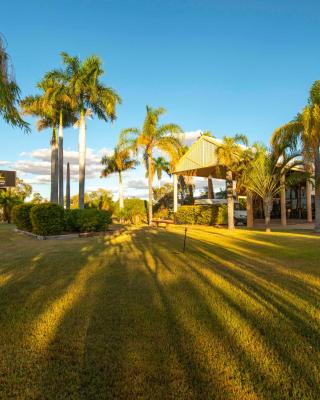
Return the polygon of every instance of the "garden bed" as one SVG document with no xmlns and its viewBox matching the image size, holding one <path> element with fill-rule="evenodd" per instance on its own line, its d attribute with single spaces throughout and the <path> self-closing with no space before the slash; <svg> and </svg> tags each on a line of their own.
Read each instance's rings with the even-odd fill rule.
<svg viewBox="0 0 320 400">
<path fill-rule="evenodd" d="M 57 235 L 38 235 L 31 232 L 26 231 L 15 228 L 14 231 L 17 233 L 28 236 L 34 239 L 41 240 L 50 240 L 55 239 L 57 240 L 64 239 L 83 238 L 97 236 L 116 236 L 124 232 L 127 229 L 122 225 L 111 225 L 107 230 L 100 232 L 80 232 L 68 233 L 64 233 Z"/>
</svg>

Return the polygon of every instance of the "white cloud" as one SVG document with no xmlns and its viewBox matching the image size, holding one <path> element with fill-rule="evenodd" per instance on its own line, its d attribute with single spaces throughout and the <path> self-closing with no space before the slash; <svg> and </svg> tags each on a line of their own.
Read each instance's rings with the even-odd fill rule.
<svg viewBox="0 0 320 400">
<path fill-rule="evenodd" d="M 0 166 L 5 165 L 10 165 L 11 163 L 11 162 L 3 160 L 0 160 Z"/>
<path fill-rule="evenodd" d="M 39 184 L 50 183 L 51 157 L 51 152 L 50 148 L 41 148 L 30 152 L 24 152 L 19 155 L 25 159 L 18 160 L 14 165 L 15 170 L 16 168 L 18 176 L 26 176 L 25 180 L 30 183 Z M 86 155 L 86 179 L 100 178 L 102 168 L 101 163 L 101 157 L 106 154 L 110 155 L 113 151 L 109 149 L 105 148 L 95 151 L 88 147 Z M 64 168 L 66 174 L 66 166 L 69 161 L 70 167 L 70 172 L 71 180 L 74 181 L 78 180 L 78 162 L 79 152 L 72 150 L 64 150 Z"/>
<path fill-rule="evenodd" d="M 186 132 L 184 134 L 184 143 L 189 146 L 199 138 L 203 132 L 202 130 L 198 129 L 198 130 Z"/>
<path fill-rule="evenodd" d="M 140 178 L 142 179 L 130 180 L 125 183 L 126 188 L 131 189 L 139 190 L 143 190 L 148 189 L 148 186 L 147 179 L 146 179 Z"/>
</svg>

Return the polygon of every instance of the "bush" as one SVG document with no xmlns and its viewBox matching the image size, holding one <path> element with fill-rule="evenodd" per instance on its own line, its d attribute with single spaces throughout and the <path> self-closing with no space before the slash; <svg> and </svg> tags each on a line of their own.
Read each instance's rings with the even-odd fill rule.
<svg viewBox="0 0 320 400">
<path fill-rule="evenodd" d="M 62 207 L 56 204 L 48 203 L 33 205 L 30 213 L 30 217 L 32 225 L 32 232 L 38 235 L 52 235 L 59 234 L 63 231 L 64 227 L 64 211 Z"/>
<path fill-rule="evenodd" d="M 84 210 L 76 209 L 68 209 L 64 211 L 64 230 L 67 232 L 79 232 L 80 230 L 80 224 L 79 217 L 80 213 Z"/>
<path fill-rule="evenodd" d="M 74 210 L 79 212 L 76 214 L 76 224 L 75 226 L 79 227 L 80 232 L 97 232 L 106 230 L 109 224 L 112 222 L 111 213 L 110 211 L 94 209 L 84 209 L 82 210 Z"/>
<path fill-rule="evenodd" d="M 118 218 L 123 219 L 127 222 L 130 222 L 134 224 L 138 224 L 142 222 L 148 222 L 148 205 L 147 201 L 140 199 L 124 199 L 124 207 L 121 211 L 119 208 L 119 202 L 116 203 L 115 211 L 114 215 Z"/>
<path fill-rule="evenodd" d="M 169 217 L 169 212 L 168 208 L 162 207 L 161 207 L 157 209 L 158 210 L 154 212 L 154 218 L 159 219 L 168 219 Z"/>
<path fill-rule="evenodd" d="M 13 222 L 16 226 L 17 228 L 22 230 L 31 232 L 32 230 L 32 225 L 30 217 L 30 214 L 31 210 L 34 206 L 34 204 L 28 203 L 25 203 L 14 206 L 12 210 L 12 216 Z"/>
<path fill-rule="evenodd" d="M 189 206 L 180 206 L 176 214 L 177 221 L 180 223 L 189 224 L 212 225 L 216 225 L 225 224 L 227 220 L 227 205 L 215 204 L 211 206 L 203 206 L 199 205 Z"/>
</svg>

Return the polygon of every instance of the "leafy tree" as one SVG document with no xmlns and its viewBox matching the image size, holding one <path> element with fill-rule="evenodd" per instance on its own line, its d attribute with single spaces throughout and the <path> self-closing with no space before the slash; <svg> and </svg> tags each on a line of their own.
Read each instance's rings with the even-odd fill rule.
<svg viewBox="0 0 320 400">
<path fill-rule="evenodd" d="M 314 170 L 315 186 L 315 230 L 320 232 L 320 153 L 319 149 L 320 145 L 320 81 L 315 81 L 311 88 L 308 104 L 293 120 L 281 126 L 274 131 L 271 140 L 272 145 L 275 147 L 285 144 L 289 146 L 294 150 L 301 151 L 305 161 L 305 165 L 310 172 Z"/>
<path fill-rule="evenodd" d="M 40 204 L 46 202 L 46 200 L 40 193 L 36 192 L 35 192 L 32 197 L 31 202 L 31 203 L 36 204 Z"/>
<path fill-rule="evenodd" d="M 104 189 L 101 188 L 94 191 L 88 193 L 88 199 L 89 199 L 86 205 L 86 208 L 95 208 L 100 210 L 113 211 L 114 207 L 114 203 L 112 198 L 112 194 L 108 191 Z"/>
<path fill-rule="evenodd" d="M 16 195 L 20 197 L 22 201 L 23 201 L 32 194 L 32 186 L 21 179 L 17 177 L 16 182 L 16 186 L 13 188 L 11 188 L 11 192 Z"/>
<path fill-rule="evenodd" d="M 11 188 L 6 189 L 8 190 L 0 190 L 0 206 L 2 213 L 2 217 L 3 221 L 10 223 L 11 221 L 11 212 L 14 206 L 23 202 L 23 201 L 20 196 L 13 192 Z"/>
<path fill-rule="evenodd" d="M 147 221 L 148 217 L 147 209 L 148 209 L 147 201 L 141 199 L 135 198 L 130 199 L 124 199 L 124 206 L 121 210 L 117 201 L 115 205 L 114 215 L 121 220 L 135 224 L 139 224 Z"/>
<path fill-rule="evenodd" d="M 120 138 L 123 143 L 128 143 L 134 149 L 138 151 L 140 148 L 143 152 L 143 156 L 148 174 L 149 205 L 148 216 L 149 225 L 151 225 L 153 212 L 152 213 L 153 198 L 152 185 L 153 177 L 152 168 L 149 168 L 152 164 L 154 150 L 157 149 L 168 155 L 171 165 L 173 165 L 179 157 L 179 151 L 181 147 L 180 137 L 182 130 L 178 125 L 170 123 L 170 124 L 159 125 L 159 117 L 165 113 L 165 109 L 161 108 L 154 109 L 148 106 L 146 108 L 146 116 L 142 127 L 140 130 L 136 128 L 131 128 L 123 130 Z"/>
<path fill-rule="evenodd" d="M 88 209 L 89 208 L 94 208 L 104 210 L 108 210 L 112 211 L 114 207 L 114 203 L 112 199 L 112 195 L 107 190 L 99 188 L 98 190 L 90 192 L 86 192 L 84 196 L 85 203 L 84 204 L 84 208 Z M 77 209 L 79 201 L 79 195 L 73 195 L 70 200 L 70 209 Z"/>
<path fill-rule="evenodd" d="M 0 206 L 2 213 L 2 219 L 10 224 L 11 221 L 11 212 L 13 207 L 18 204 L 23 203 L 24 200 L 31 195 L 32 191 L 32 187 L 21 179 L 17 178 L 16 186 L 12 188 L 2 189 L 0 191 Z"/>
<path fill-rule="evenodd" d="M 156 218 L 158 218 L 165 219 L 169 217 L 169 212 L 173 210 L 173 186 L 171 183 L 167 183 L 158 188 L 153 188 L 153 196 L 155 203 L 153 207 L 153 211 Z"/>
<path fill-rule="evenodd" d="M 55 76 L 65 83 L 69 97 L 70 96 L 73 107 L 76 111 L 79 122 L 79 208 L 84 208 L 85 200 L 85 172 L 86 150 L 86 129 L 85 118 L 89 115 L 95 115 L 100 119 L 106 121 L 110 120 L 113 121 L 116 117 L 116 108 L 117 104 L 121 103 L 121 99 L 114 90 L 104 85 L 100 80 L 104 72 L 100 58 L 94 55 L 87 58 L 82 62 L 79 57 L 70 55 L 65 52 L 61 53 L 64 69 L 59 71 L 54 72 Z"/>
<path fill-rule="evenodd" d="M 225 168 L 225 172 L 227 195 L 228 221 L 228 229 L 234 229 L 234 208 L 233 187 L 233 183 L 234 175 L 238 170 L 242 155 L 243 151 L 243 147 L 240 145 L 242 144 L 246 146 L 248 145 L 248 141 L 245 135 L 238 134 L 233 137 L 229 137 L 225 136 L 222 143 L 216 148 L 216 153 L 218 160 L 219 164 Z"/>
<path fill-rule="evenodd" d="M 0 33 L 0 116 L 2 116 L 7 123 L 14 127 L 18 127 L 26 131 L 30 131 L 29 125 L 22 119 L 17 108 L 20 98 L 20 90 L 14 78 L 13 69 L 10 63 L 10 58 L 6 50 L 6 46 L 4 38 Z"/>
<path fill-rule="evenodd" d="M 123 193 L 123 188 L 122 173 L 127 170 L 135 168 L 138 163 L 135 159 L 131 158 L 129 149 L 125 147 L 119 145 L 116 146 L 112 155 L 108 156 L 104 156 L 101 161 L 101 162 L 104 167 L 101 176 L 103 177 L 107 177 L 112 174 L 117 173 L 119 181 L 119 206 L 121 210 L 124 204 Z"/>
</svg>

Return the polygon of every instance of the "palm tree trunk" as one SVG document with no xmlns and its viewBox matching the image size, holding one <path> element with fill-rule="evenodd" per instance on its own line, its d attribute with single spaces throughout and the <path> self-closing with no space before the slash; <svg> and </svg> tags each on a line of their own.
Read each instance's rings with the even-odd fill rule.
<svg viewBox="0 0 320 400">
<path fill-rule="evenodd" d="M 160 190 L 161 186 L 162 171 L 162 170 L 161 169 L 157 171 L 158 183 L 158 187 Z"/>
<path fill-rule="evenodd" d="M 285 175 L 284 175 L 282 176 L 281 177 L 281 185 L 283 185 L 283 187 L 281 187 L 280 194 L 280 199 L 281 217 L 281 224 L 282 226 L 286 226 L 287 225 L 286 210 L 286 197 L 285 182 Z"/>
<path fill-rule="evenodd" d="M 124 205 L 123 192 L 123 190 L 122 175 L 120 171 L 119 173 L 119 208 L 122 209 L 123 209 Z"/>
<path fill-rule="evenodd" d="M 152 224 L 153 214 L 152 210 L 153 202 L 152 180 L 153 177 L 151 165 L 152 165 L 152 155 L 150 154 L 148 154 L 148 184 L 149 196 L 148 215 L 148 223 L 150 227 Z"/>
<path fill-rule="evenodd" d="M 85 173 L 86 151 L 86 133 L 85 118 L 85 114 L 84 110 L 81 110 L 80 114 L 79 133 L 79 208 L 82 209 L 84 208 L 84 203 L 85 183 Z"/>
<path fill-rule="evenodd" d="M 307 221 L 308 223 L 312 223 L 312 183 L 308 180 L 307 179 L 306 186 L 306 193 L 307 211 Z"/>
<path fill-rule="evenodd" d="M 227 199 L 228 219 L 228 229 L 232 230 L 233 228 L 234 230 L 234 208 L 233 189 L 233 181 L 232 172 L 231 170 L 227 170 L 226 177 L 227 195 Z"/>
<path fill-rule="evenodd" d="M 67 165 L 67 169 L 66 186 L 66 208 L 69 209 L 70 209 L 70 165 L 68 161 Z"/>
<path fill-rule="evenodd" d="M 248 191 L 247 194 L 247 201 L 246 205 L 247 211 L 247 228 L 253 228 L 253 197 L 252 192 Z"/>
<path fill-rule="evenodd" d="M 271 232 L 271 223 L 270 225 L 271 219 L 271 215 L 273 200 L 272 198 L 267 197 L 263 199 L 264 210 L 265 218 L 265 228 L 266 232 Z"/>
<path fill-rule="evenodd" d="M 56 129 L 54 126 L 53 131 L 53 133 L 51 141 L 51 190 L 50 201 L 53 203 L 58 203 L 58 146 L 56 133 Z"/>
<path fill-rule="evenodd" d="M 214 198 L 213 185 L 211 177 L 210 179 L 209 177 L 207 181 L 208 183 L 208 199 L 212 199 Z"/>
<path fill-rule="evenodd" d="M 315 153 L 314 166 L 315 164 L 315 230 L 316 232 L 320 232 L 320 159 L 319 146 L 316 146 Z"/>
<path fill-rule="evenodd" d="M 64 183 L 63 162 L 63 118 L 62 113 L 60 110 L 59 129 L 59 135 L 58 144 L 59 152 L 58 150 L 59 156 L 58 154 L 59 162 L 59 205 L 63 207 L 64 207 Z"/>
</svg>

